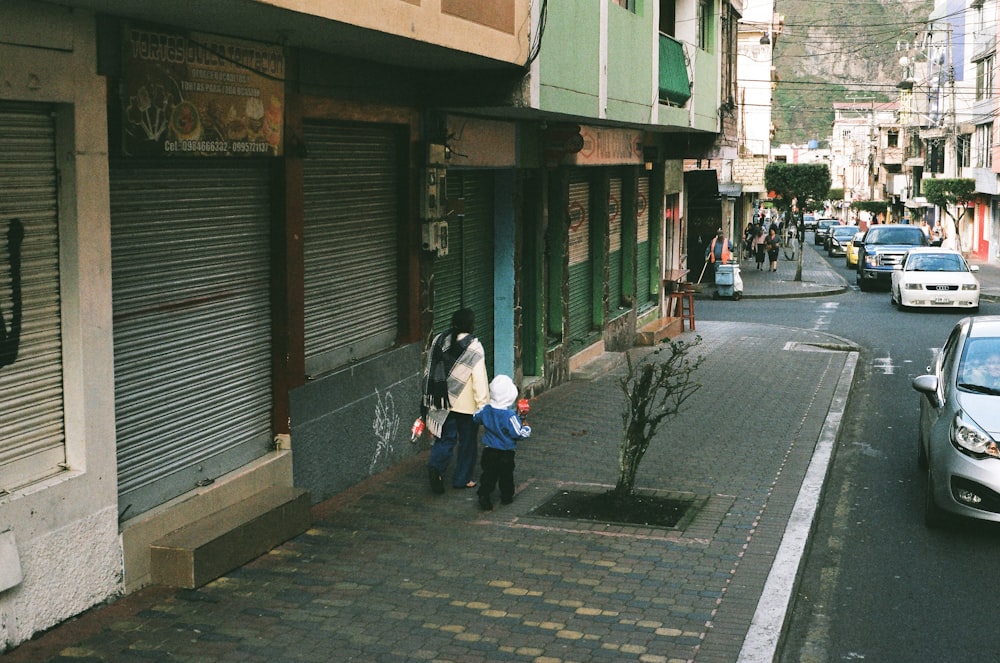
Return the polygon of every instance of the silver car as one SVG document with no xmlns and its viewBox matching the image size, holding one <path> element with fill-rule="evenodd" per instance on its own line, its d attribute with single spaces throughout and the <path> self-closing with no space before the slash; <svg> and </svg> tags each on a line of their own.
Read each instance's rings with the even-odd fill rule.
<svg viewBox="0 0 1000 663">
<path fill-rule="evenodd" d="M 940 525 L 952 514 L 990 521 L 1000 521 L 1000 380 L 1000 316 L 963 317 L 953 328 L 944 346 L 937 355 L 931 373 L 913 378 L 912 387 L 921 393 L 920 406 L 918 462 L 927 472 L 927 486 L 925 502 L 925 523 L 931 527 Z"/>
</svg>

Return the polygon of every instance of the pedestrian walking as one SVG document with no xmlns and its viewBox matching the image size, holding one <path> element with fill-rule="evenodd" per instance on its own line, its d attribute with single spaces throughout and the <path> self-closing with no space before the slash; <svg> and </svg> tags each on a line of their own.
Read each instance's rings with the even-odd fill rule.
<svg viewBox="0 0 1000 663">
<path fill-rule="evenodd" d="M 762 226 L 758 226 L 756 234 L 753 241 L 753 248 L 757 270 L 763 270 L 763 266 L 765 257 L 765 246 L 767 237 Z"/>
<path fill-rule="evenodd" d="M 474 421 L 484 427 L 483 442 L 484 446 L 481 462 L 482 471 L 478 491 L 479 506 L 484 510 L 493 509 L 492 496 L 495 487 L 499 484 L 500 499 L 502 504 L 509 504 L 513 501 L 514 491 L 513 473 L 515 466 L 515 453 L 518 440 L 529 438 L 532 429 L 520 420 L 518 414 L 510 409 L 517 399 L 518 391 L 511 378 L 505 375 L 497 375 L 490 384 L 490 402 L 474 415 Z"/>
<path fill-rule="evenodd" d="M 464 307 L 453 314 L 450 328 L 433 338 L 425 371 L 421 413 L 434 440 L 430 452 L 428 463 L 428 474 L 432 491 L 439 494 L 444 492 L 444 477 L 451 460 L 454 449 L 458 446 L 452 484 L 457 489 L 476 487 L 472 475 L 476 465 L 478 426 L 472 418 L 475 413 L 489 402 L 489 390 L 484 351 L 481 343 L 474 335 L 474 312 Z"/>
<path fill-rule="evenodd" d="M 779 251 L 781 247 L 781 241 L 777 235 L 776 230 L 772 227 L 765 242 L 765 247 L 769 261 L 769 271 L 773 272 L 777 272 L 777 264 Z"/>
</svg>

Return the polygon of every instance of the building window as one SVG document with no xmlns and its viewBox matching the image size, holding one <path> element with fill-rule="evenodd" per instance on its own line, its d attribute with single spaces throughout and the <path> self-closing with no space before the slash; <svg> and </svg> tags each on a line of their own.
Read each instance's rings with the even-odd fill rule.
<svg viewBox="0 0 1000 663">
<path fill-rule="evenodd" d="M 972 156 L 972 150 L 971 146 L 972 142 L 972 138 L 971 134 L 962 134 L 957 137 L 957 142 L 956 146 L 958 159 L 958 163 L 959 167 L 967 167 L 971 166 Z"/>
<path fill-rule="evenodd" d="M 711 0 L 700 0 L 698 7 L 698 47 L 702 50 L 712 52 L 714 30 L 713 3 Z"/>
<path fill-rule="evenodd" d="M 980 168 L 988 168 L 992 167 L 992 160 L 991 139 L 993 131 L 993 123 L 986 123 L 988 124 L 977 125 L 976 130 L 974 146 L 975 154 L 975 167 Z"/>
<path fill-rule="evenodd" d="M 659 32 L 672 37 L 676 37 L 676 0 L 660 0 L 659 28 Z"/>
<path fill-rule="evenodd" d="M 890 129 L 887 133 L 887 147 L 894 148 L 899 146 L 899 131 L 895 129 Z"/>
<path fill-rule="evenodd" d="M 991 98 L 993 94 L 994 84 L 994 71 L 995 55 L 992 54 L 976 63 L 976 100 L 981 101 Z"/>
<path fill-rule="evenodd" d="M 633 13 L 636 13 L 636 8 L 637 0 L 611 0 L 613 4 L 616 4 L 625 9 Z"/>
<path fill-rule="evenodd" d="M 943 173 L 945 156 L 944 143 L 943 139 L 929 139 L 926 144 L 925 170 L 929 173 Z"/>
</svg>

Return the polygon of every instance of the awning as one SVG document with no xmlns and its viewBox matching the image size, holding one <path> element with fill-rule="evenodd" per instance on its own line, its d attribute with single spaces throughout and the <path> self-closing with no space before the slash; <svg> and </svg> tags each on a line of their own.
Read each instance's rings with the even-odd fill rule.
<svg viewBox="0 0 1000 663">
<path fill-rule="evenodd" d="M 683 105 L 691 98 L 691 90 L 683 48 L 681 43 L 665 35 L 660 35 L 659 42 L 659 97 L 679 106 Z"/>
<path fill-rule="evenodd" d="M 720 195 L 728 197 L 738 197 L 742 195 L 743 189 L 743 184 L 731 182 L 723 182 L 718 184 L 718 191 Z"/>
<path fill-rule="evenodd" d="M 934 207 L 933 204 L 928 202 L 925 198 L 921 197 L 918 197 L 909 199 L 904 202 L 904 207 L 912 209 L 930 207 Z"/>
</svg>

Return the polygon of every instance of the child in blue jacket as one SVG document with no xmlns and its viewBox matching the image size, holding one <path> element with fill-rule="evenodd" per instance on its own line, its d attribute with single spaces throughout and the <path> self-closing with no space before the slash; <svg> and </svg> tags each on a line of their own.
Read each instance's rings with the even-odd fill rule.
<svg viewBox="0 0 1000 663">
<path fill-rule="evenodd" d="M 484 448 L 481 459 L 482 473 L 477 493 L 480 507 L 484 510 L 492 510 L 493 506 L 491 495 L 498 482 L 502 504 L 511 504 L 514 494 L 513 472 L 515 465 L 515 452 L 517 440 L 530 437 L 531 428 L 523 424 L 517 414 L 510 409 L 517 398 L 518 391 L 511 378 L 505 375 L 498 375 L 490 382 L 490 403 L 482 408 L 473 415 L 473 421 L 484 426 L 483 442 Z"/>
</svg>

